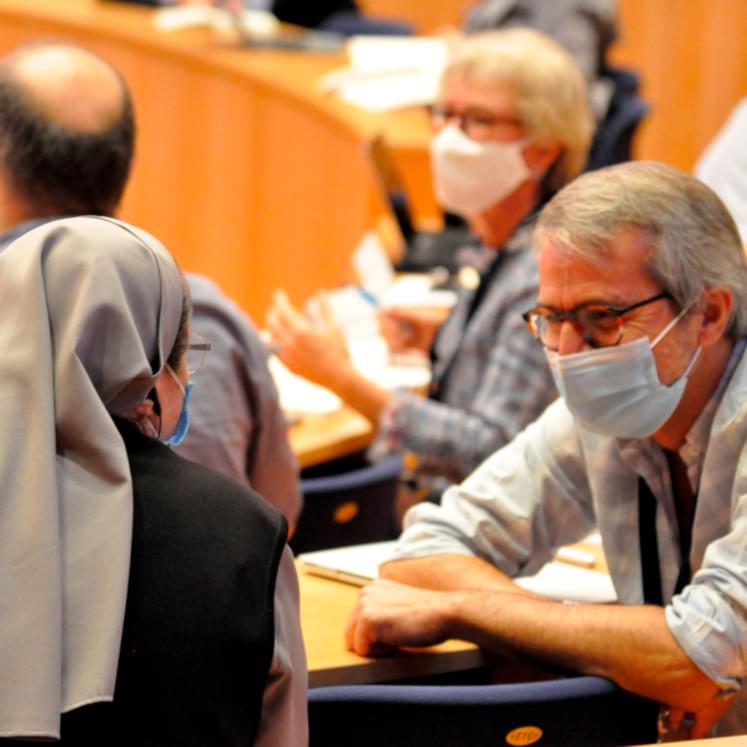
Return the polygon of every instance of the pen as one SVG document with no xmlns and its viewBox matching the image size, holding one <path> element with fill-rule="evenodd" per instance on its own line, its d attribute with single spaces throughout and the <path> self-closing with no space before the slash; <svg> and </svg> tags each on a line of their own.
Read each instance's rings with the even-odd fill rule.
<svg viewBox="0 0 747 747">
<path fill-rule="evenodd" d="M 373 306 L 379 308 L 380 304 L 377 298 L 368 290 L 361 286 L 356 286 L 358 291 L 362 297 L 366 301 Z"/>
</svg>

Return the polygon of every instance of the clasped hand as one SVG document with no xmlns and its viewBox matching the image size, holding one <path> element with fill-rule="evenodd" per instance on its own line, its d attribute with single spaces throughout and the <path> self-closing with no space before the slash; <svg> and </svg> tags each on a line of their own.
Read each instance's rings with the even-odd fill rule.
<svg viewBox="0 0 747 747">
<path fill-rule="evenodd" d="M 449 638 L 448 621 L 449 600 L 452 593 L 426 590 L 383 579 L 378 579 L 362 589 L 346 626 L 345 635 L 347 648 L 361 655 L 372 656 L 384 655 L 399 647 L 423 647 L 437 644 Z"/>
</svg>

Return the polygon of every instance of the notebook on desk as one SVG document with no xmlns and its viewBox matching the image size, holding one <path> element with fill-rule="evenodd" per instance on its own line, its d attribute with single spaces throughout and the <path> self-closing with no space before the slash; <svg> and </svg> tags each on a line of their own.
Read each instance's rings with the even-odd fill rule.
<svg viewBox="0 0 747 747">
<path fill-rule="evenodd" d="M 558 560 L 546 564 L 536 575 L 515 579 L 517 584 L 530 591 L 555 600 L 584 603 L 611 603 L 618 600 L 609 574 Z M 392 557 L 394 540 L 329 549 L 301 554 L 297 558 L 306 572 L 361 586 L 371 581 L 378 576 L 378 567 Z"/>
</svg>

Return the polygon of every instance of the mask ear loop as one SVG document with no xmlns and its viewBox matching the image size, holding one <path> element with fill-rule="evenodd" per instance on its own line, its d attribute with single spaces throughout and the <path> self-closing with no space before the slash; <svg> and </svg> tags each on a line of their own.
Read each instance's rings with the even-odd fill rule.
<svg viewBox="0 0 747 747">
<path fill-rule="evenodd" d="M 651 341 L 650 346 L 652 350 L 660 341 L 686 314 L 694 304 L 696 300 L 693 300 L 683 308 L 679 314 L 667 324 L 663 330 Z M 688 377 L 699 357 L 703 347 L 699 346 L 698 347 L 687 366 L 685 370 L 677 380 Z M 673 386 L 675 382 L 668 386 Z"/>
<path fill-rule="evenodd" d="M 652 349 L 659 343 L 689 311 L 696 301 L 693 300 L 682 309 L 680 313 L 665 326 L 656 336 L 650 344 Z"/>
</svg>

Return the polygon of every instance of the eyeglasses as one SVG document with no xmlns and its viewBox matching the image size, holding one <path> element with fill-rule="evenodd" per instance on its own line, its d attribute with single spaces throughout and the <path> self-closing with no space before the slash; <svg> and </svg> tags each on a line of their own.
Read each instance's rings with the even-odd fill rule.
<svg viewBox="0 0 747 747">
<path fill-rule="evenodd" d="M 434 129 L 438 130 L 454 120 L 462 131 L 473 140 L 485 140 L 505 133 L 508 138 L 521 134 L 523 127 L 521 120 L 515 117 L 506 117 L 481 109 L 468 109 L 461 112 L 444 105 L 434 105 L 429 108 L 431 124 Z"/>
<path fill-rule="evenodd" d="M 544 306 L 539 306 L 529 310 L 522 315 L 528 326 L 529 330 L 544 347 L 554 351 L 558 349 L 561 328 L 564 321 L 571 322 L 585 342 L 593 348 L 615 346 L 622 340 L 624 329 L 624 314 L 662 299 L 671 299 L 670 293 L 662 292 L 624 307 L 618 307 L 596 303 L 584 303 L 568 311 L 560 311 Z"/>
<path fill-rule="evenodd" d="M 189 375 L 195 374 L 202 367 L 211 348 L 211 344 L 205 341 L 201 336 L 192 334 L 186 348 L 186 365 Z"/>
</svg>

